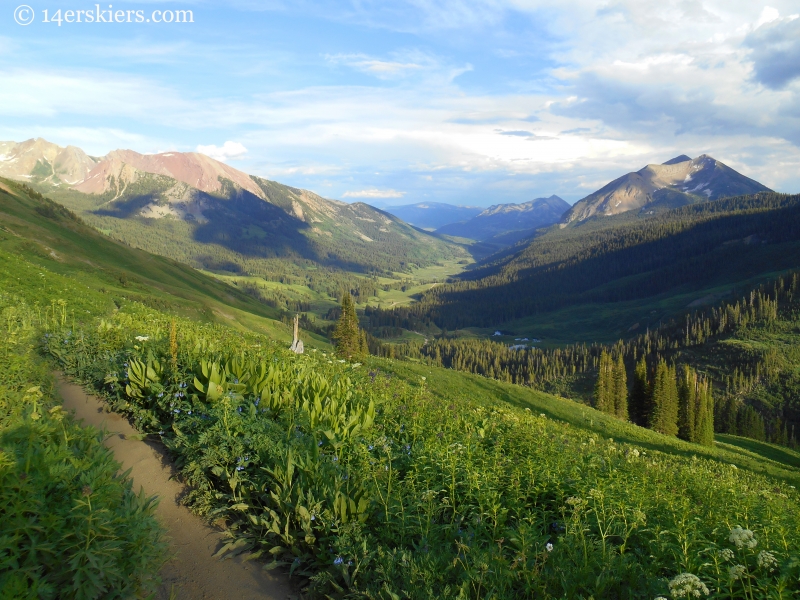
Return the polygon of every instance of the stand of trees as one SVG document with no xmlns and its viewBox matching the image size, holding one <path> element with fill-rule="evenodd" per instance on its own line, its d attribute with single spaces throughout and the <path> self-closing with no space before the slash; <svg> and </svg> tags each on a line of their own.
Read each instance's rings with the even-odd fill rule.
<svg viewBox="0 0 800 600">
<path fill-rule="evenodd" d="M 372 354 L 421 360 L 434 365 L 466 371 L 501 380 L 553 392 L 565 390 L 573 397 L 583 397 L 588 403 L 594 389 L 594 401 L 600 410 L 623 417 L 625 409 L 631 422 L 700 443 L 707 443 L 714 430 L 792 446 L 798 444 L 794 428 L 800 421 L 800 414 L 788 411 L 786 403 L 775 405 L 771 412 L 758 410 L 744 401 L 752 391 L 779 380 L 779 361 L 773 348 L 757 353 L 725 356 L 724 372 L 716 375 L 717 400 L 713 400 L 710 376 L 669 366 L 668 360 L 686 362 L 686 355 L 707 352 L 711 344 L 736 332 L 758 327 L 769 328 L 779 320 L 781 311 L 787 319 L 794 319 L 800 308 L 800 272 L 794 272 L 754 289 L 735 302 L 725 302 L 713 308 L 688 314 L 683 318 L 609 346 L 597 344 L 580 344 L 554 349 L 525 348 L 519 349 L 486 339 L 457 339 L 439 337 L 423 343 L 385 344 L 372 337 L 368 343 Z M 621 372 L 631 383 L 626 407 L 619 401 Z"/>
</svg>

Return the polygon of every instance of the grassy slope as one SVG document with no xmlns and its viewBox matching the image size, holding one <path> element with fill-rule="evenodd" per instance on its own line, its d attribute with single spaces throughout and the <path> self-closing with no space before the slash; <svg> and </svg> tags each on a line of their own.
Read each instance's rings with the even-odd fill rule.
<svg viewBox="0 0 800 600">
<path fill-rule="evenodd" d="M 479 399 L 487 405 L 503 402 L 523 408 L 577 428 L 599 434 L 603 437 L 649 449 L 686 457 L 695 456 L 733 464 L 740 468 L 782 479 L 794 485 L 800 485 L 800 455 L 780 447 L 733 436 L 720 436 L 713 448 L 693 444 L 618 420 L 583 404 L 527 388 L 453 370 L 429 366 L 417 363 L 381 360 L 374 365 L 409 381 L 421 381 L 420 377 L 426 377 L 425 385 L 444 402 L 456 403 L 463 398 Z"/>
<path fill-rule="evenodd" d="M 0 189 L 0 252 L 22 255 L 27 261 L 86 285 L 90 290 L 103 292 L 109 302 L 115 297 L 133 298 L 202 321 L 224 322 L 238 328 L 259 331 L 281 340 L 291 339 L 290 328 L 275 320 L 278 312 L 256 301 L 247 295 L 177 262 L 128 247 L 107 238 L 48 204 L 28 197 L 12 182 L 4 180 Z M 318 337 L 313 344 L 324 346 L 326 341 Z"/>
<path fill-rule="evenodd" d="M 40 265 L 61 277 L 51 278 L 53 288 L 74 281 L 89 287 L 87 294 L 97 303 L 110 305 L 114 296 L 134 295 L 145 300 L 168 300 L 170 309 L 196 319 L 220 322 L 265 333 L 279 339 L 286 339 L 289 331 L 281 324 L 268 319 L 270 310 L 238 291 L 177 263 L 123 246 L 105 238 L 84 225 L 61 216 L 57 219 L 42 216 L 34 210 L 41 203 L 19 194 L 0 192 L 0 251 L 19 253 L 33 266 Z M 711 449 L 691 444 L 619 421 L 575 402 L 529 389 L 459 372 L 408 362 L 373 359 L 379 368 L 411 381 L 418 381 L 424 376 L 431 391 L 445 401 L 456 401 L 460 398 L 479 398 L 486 404 L 505 402 L 540 413 L 575 427 L 643 447 L 684 456 L 695 455 L 731 463 L 743 468 L 800 483 L 800 455 L 778 447 L 731 436 L 722 436 L 716 447 Z M 125 288 L 119 283 L 119 275 L 124 273 L 138 282 Z M 55 251 L 58 259 L 50 255 L 51 250 Z"/>
</svg>

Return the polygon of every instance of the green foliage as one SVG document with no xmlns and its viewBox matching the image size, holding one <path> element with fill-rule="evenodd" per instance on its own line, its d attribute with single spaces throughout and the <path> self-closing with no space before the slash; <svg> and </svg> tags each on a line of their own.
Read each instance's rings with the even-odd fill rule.
<svg viewBox="0 0 800 600">
<path fill-rule="evenodd" d="M 237 333 L 225 328 L 176 320 L 151 309 L 130 303 L 113 315 L 69 337 L 62 331 L 48 341 L 66 371 L 96 386 L 118 410 L 127 410 L 144 431 L 159 432 L 194 490 L 188 502 L 198 511 L 229 522 L 231 539 L 221 554 L 252 553 L 307 578 L 310 595 L 427 598 L 492 597 L 651 597 L 668 593 L 669 581 L 685 572 L 696 574 L 710 589 L 725 590 L 729 580 L 717 557 L 735 545 L 728 540 L 734 523 L 749 528 L 779 564 L 772 572 L 747 555 L 755 597 L 762 597 L 798 576 L 792 560 L 800 550 L 798 493 L 785 484 L 711 460 L 683 457 L 604 440 L 594 433 L 469 393 L 442 381 L 444 387 L 459 398 L 446 401 L 430 388 L 448 372 L 440 370 L 426 378 L 385 374 L 374 367 L 407 368 L 401 363 L 377 362 L 371 371 L 339 362 L 319 351 L 297 356 L 259 336 Z M 171 365 L 170 337 L 177 339 L 177 367 L 151 379 L 149 395 L 128 392 L 133 364 Z"/>
<path fill-rule="evenodd" d="M 657 364 L 651 390 L 652 401 L 651 399 L 652 411 L 649 417 L 649 428 L 666 435 L 678 435 L 678 403 L 675 367 L 669 367 L 664 359 Z"/>
<path fill-rule="evenodd" d="M 77 426 L 54 399 L 44 365 L 37 362 L 34 346 L 36 333 L 43 324 L 63 326 L 66 321 L 64 309 L 43 313 L 16 296 L 0 294 L 0 312 L 3 330 L 0 343 L 0 474 L 0 598 L 56 598 L 73 599 L 142 597 L 153 591 L 158 583 L 157 572 L 166 558 L 166 546 L 153 512 L 157 502 L 142 492 L 134 493 L 131 482 L 102 443 L 103 435 L 95 430 Z"/>
<path fill-rule="evenodd" d="M 353 301 L 348 292 L 343 297 L 340 316 L 337 322 L 332 338 L 336 345 L 336 349 L 338 354 L 348 360 L 363 358 L 368 352 L 367 342 L 365 333 L 359 329 L 358 323 L 358 319 Z"/>
</svg>

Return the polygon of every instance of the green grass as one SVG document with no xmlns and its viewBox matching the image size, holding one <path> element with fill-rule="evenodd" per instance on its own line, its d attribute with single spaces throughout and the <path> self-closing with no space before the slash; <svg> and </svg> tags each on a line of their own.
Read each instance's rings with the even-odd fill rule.
<svg viewBox="0 0 800 600">
<path fill-rule="evenodd" d="M 198 513 L 228 522 L 231 543 L 224 552 L 249 552 L 301 576 L 311 597 L 434 598 L 650 598 L 669 595 L 669 583 L 690 572 L 719 598 L 788 597 L 800 574 L 800 470 L 796 454 L 726 438 L 708 449 L 627 424 L 575 402 L 522 387 L 419 363 L 370 358 L 363 364 L 348 364 L 321 350 L 294 356 L 276 336 L 284 330 L 268 318 L 269 311 L 233 287 L 181 266 L 115 244 L 67 217 L 40 215 L 35 200 L 2 196 L 0 286 L 23 300 L 49 331 L 41 346 L 66 373 L 104 395 L 114 409 L 127 413 L 141 432 L 160 435 L 193 491 L 187 500 Z M 731 582 L 729 568 L 740 564 L 747 578 Z"/>
<path fill-rule="evenodd" d="M 281 340 L 291 341 L 290 327 L 279 322 L 280 313 L 231 286 L 224 284 L 180 263 L 125 246 L 106 237 L 47 203 L 27 196 L 12 182 L 5 181 L 5 187 L 14 193 L 0 191 L 0 253 L 23 256 L 31 265 L 42 267 L 54 275 L 61 275 L 105 297 L 109 303 L 115 298 L 133 298 L 202 321 L 225 322 L 241 329 L 261 331 Z M 325 346 L 327 341 L 317 336 L 308 335 L 311 345 Z"/>
<path fill-rule="evenodd" d="M 719 435 L 717 444 L 712 448 L 690 443 L 621 421 L 575 401 L 527 388 L 457 371 L 415 363 L 385 360 L 380 363 L 380 368 L 397 375 L 405 380 L 417 381 L 426 376 L 426 386 L 443 402 L 461 402 L 467 399 L 474 399 L 488 406 L 504 403 L 524 409 L 581 430 L 598 434 L 605 438 L 647 449 L 689 458 L 694 456 L 735 465 L 741 469 L 781 479 L 795 485 L 800 485 L 800 454 L 784 448 L 733 436 Z M 752 447 L 744 445 L 745 441 L 752 442 Z"/>
</svg>

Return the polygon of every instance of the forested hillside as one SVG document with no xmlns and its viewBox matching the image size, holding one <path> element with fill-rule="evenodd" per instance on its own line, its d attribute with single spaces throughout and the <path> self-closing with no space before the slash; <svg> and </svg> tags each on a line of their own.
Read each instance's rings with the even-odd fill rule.
<svg viewBox="0 0 800 600">
<path fill-rule="evenodd" d="M 776 194 L 759 194 L 687 206 L 649 217 L 640 217 L 630 214 L 590 221 L 576 227 L 552 230 L 517 253 L 474 270 L 460 280 L 433 288 L 414 307 L 398 309 L 385 318 L 427 320 L 449 330 L 466 327 L 496 327 L 508 321 L 573 305 L 622 302 L 689 290 L 701 290 L 795 267 L 800 263 L 800 197 Z"/>
</svg>

